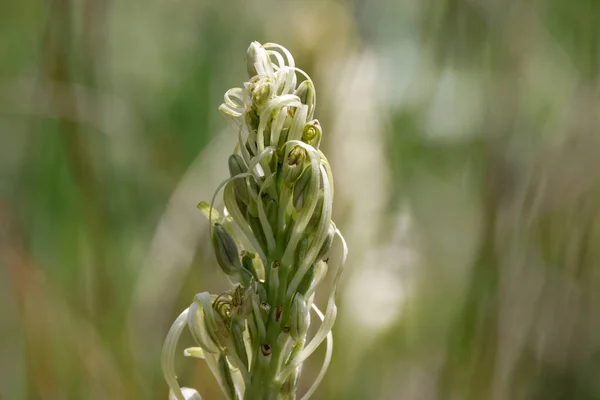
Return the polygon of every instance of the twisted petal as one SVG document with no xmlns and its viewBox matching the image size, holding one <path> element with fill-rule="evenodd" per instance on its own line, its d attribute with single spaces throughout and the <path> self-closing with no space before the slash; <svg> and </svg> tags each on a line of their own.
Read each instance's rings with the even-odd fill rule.
<svg viewBox="0 0 600 400">
<path fill-rule="evenodd" d="M 199 306 L 199 301 L 194 301 L 189 308 L 188 319 L 188 324 L 192 335 L 197 344 L 206 352 L 213 353 L 219 353 L 219 348 L 218 346 L 211 337 L 207 329 L 203 307 Z"/>
<path fill-rule="evenodd" d="M 283 368 L 277 377 L 278 382 L 284 382 L 287 377 L 314 352 L 328 335 L 331 334 L 331 330 L 335 322 L 337 311 L 334 298 L 332 295 L 328 302 L 326 312 L 323 321 L 314 337 L 295 359 L 291 360 L 290 363 Z"/>
<path fill-rule="evenodd" d="M 264 131 L 270 119 L 273 110 L 286 106 L 290 106 L 301 107 L 302 104 L 297 96 L 290 94 L 285 94 L 270 100 L 260 115 L 260 121 L 257 132 L 257 142 L 259 152 L 263 150 L 265 146 L 264 143 Z"/>
<path fill-rule="evenodd" d="M 290 298 L 297 289 L 299 284 L 320 251 L 323 243 L 327 237 L 327 232 L 329 228 L 329 222 L 331 221 L 332 205 L 329 180 L 325 168 L 321 165 L 320 167 L 323 184 L 324 196 L 323 207 L 319 223 L 319 227 L 311 244 L 311 248 L 299 266 L 295 276 L 289 286 L 287 294 Z"/>
<path fill-rule="evenodd" d="M 304 198 L 302 207 L 281 261 L 284 265 L 288 265 L 291 261 L 301 235 L 304 231 L 310 220 L 314 211 L 318 201 L 318 196 L 314 194 L 318 192 L 320 184 L 319 156 L 315 149 L 311 146 L 303 142 L 294 140 L 286 143 L 290 145 L 297 145 L 303 147 L 309 155 L 310 161 L 311 174 L 309 178 L 307 193 L 314 195 L 309 195 Z M 293 291 L 288 290 L 287 296 L 291 297 L 295 291 L 295 287 Z M 299 284 L 299 278 L 295 285 Z"/>
<path fill-rule="evenodd" d="M 320 370 L 315 380 L 311 386 L 305 394 L 300 400 L 308 400 L 314 393 L 323 379 L 328 368 L 332 358 L 333 346 L 333 336 L 331 330 L 327 335 L 326 349 L 326 353 Z M 320 310 L 313 303 L 312 308 L 322 321 L 324 320 L 324 316 Z"/>
<path fill-rule="evenodd" d="M 335 277 L 332 290 L 328 300 L 327 308 L 321 324 L 316 334 L 304 349 L 300 352 L 296 358 L 290 361 L 290 363 L 283 368 L 277 377 L 278 382 L 284 382 L 287 377 L 293 372 L 295 368 L 305 361 L 318 347 L 326 337 L 331 334 L 331 330 L 335 322 L 337 312 L 337 308 L 335 304 L 335 295 L 337 290 L 337 286 L 339 282 L 347 256 L 348 250 L 346 242 L 338 229 L 336 227 L 336 233 L 342 242 L 343 248 L 342 260 Z"/>
<path fill-rule="evenodd" d="M 164 343 L 161 358 L 162 369 L 164 377 L 171 391 L 173 398 L 177 400 L 185 400 L 192 397 L 186 397 L 178 384 L 175 372 L 174 361 L 177 344 L 182 333 L 187 323 L 188 309 L 185 309 L 178 317 L 172 325 L 168 333 Z"/>
</svg>

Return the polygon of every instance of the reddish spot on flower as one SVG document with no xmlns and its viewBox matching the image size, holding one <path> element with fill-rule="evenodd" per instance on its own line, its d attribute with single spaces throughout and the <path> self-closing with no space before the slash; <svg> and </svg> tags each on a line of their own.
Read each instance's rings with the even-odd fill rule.
<svg viewBox="0 0 600 400">
<path fill-rule="evenodd" d="M 271 346 L 267 344 L 263 344 L 261 347 L 261 351 L 265 357 L 271 354 Z"/>
</svg>

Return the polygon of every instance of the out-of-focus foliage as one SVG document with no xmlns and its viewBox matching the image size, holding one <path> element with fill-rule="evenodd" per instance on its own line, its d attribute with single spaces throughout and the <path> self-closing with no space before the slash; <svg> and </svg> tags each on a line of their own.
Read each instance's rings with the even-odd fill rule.
<svg viewBox="0 0 600 400">
<path fill-rule="evenodd" d="M 216 112 L 223 93 L 243 76 L 246 64 L 239 56 L 252 40 L 278 42 L 292 50 L 299 66 L 311 74 L 319 93 L 316 113 L 323 127 L 324 141 L 336 178 L 334 217 L 349 242 L 350 259 L 340 288 L 333 363 L 316 397 L 323 399 L 582 399 L 600 399 L 600 19 L 600 3 L 593 0 L 567 2 L 558 0 L 290 1 L 203 1 L 11 0 L 0 2 L 0 399 L 167 399 L 167 389 L 160 372 L 160 349 L 170 322 L 200 290 L 220 291 L 226 284 L 211 254 L 206 221 L 194 206 L 209 197 L 227 173 L 227 156 L 236 136 Z M 216 383 L 203 363 L 183 358 L 177 366 L 181 383 L 198 388 L 206 399 L 221 398 Z M 317 372 L 322 350 L 305 367 L 306 382 Z"/>
</svg>

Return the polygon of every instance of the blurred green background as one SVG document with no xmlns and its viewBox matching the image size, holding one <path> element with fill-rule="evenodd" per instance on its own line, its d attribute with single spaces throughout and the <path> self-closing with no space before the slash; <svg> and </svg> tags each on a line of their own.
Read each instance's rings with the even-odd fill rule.
<svg viewBox="0 0 600 400">
<path fill-rule="evenodd" d="M 356 0 L 352 1 L 60 0 L 5 0 L 0 2 L 0 399 L 167 399 L 167 388 L 160 371 L 160 349 L 169 325 L 198 291 L 225 289 L 227 281 L 219 272 L 211 252 L 206 221 L 195 207 L 200 200 L 209 200 L 218 183 L 227 176 L 226 161 L 236 137 L 216 110 L 225 91 L 245 80 L 244 52 L 251 41 L 281 43 L 293 53 L 299 66 L 313 76 L 318 94 L 317 115 L 324 129 L 324 150 L 332 163 L 336 187 L 334 219 L 347 238 L 351 254 L 338 294 L 339 316 L 335 328 L 334 360 L 316 399 L 476 400 L 481 399 L 600 400 L 600 2 L 596 0 Z M 222 399 L 213 377 L 201 361 L 179 358 L 179 382 L 197 388 L 205 399 Z M 301 393 L 318 371 L 322 348 L 304 368 Z"/>
</svg>

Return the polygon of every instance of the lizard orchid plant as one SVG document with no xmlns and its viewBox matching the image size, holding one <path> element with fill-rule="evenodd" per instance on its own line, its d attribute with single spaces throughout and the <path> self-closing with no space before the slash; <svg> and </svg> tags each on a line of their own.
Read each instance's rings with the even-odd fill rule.
<svg viewBox="0 0 600 400">
<path fill-rule="evenodd" d="M 186 348 L 183 355 L 204 359 L 228 400 L 260 400 L 295 399 L 302 364 L 325 340 L 327 348 L 321 370 L 302 399 L 308 399 L 322 380 L 331 360 L 333 339 L 331 331 L 336 317 L 335 293 L 347 253 L 345 241 L 332 220 L 333 178 L 329 162 L 319 148 L 323 130 L 315 118 L 316 94 L 312 79 L 296 66 L 290 52 L 278 44 L 253 42 L 247 50 L 246 59 L 249 78 L 242 87 L 227 90 L 219 110 L 238 130 L 238 142 L 228 161 L 230 177 L 218 187 L 210 205 L 203 202 L 197 205 L 209 218 L 212 244 L 217 262 L 232 283 L 232 288 L 220 294 L 199 293 L 174 322 L 165 341 L 162 354 L 163 373 L 170 388 L 170 399 L 201 399 L 197 390 L 179 387 L 174 368 L 176 346 L 186 325 L 198 347 Z M 322 313 L 314 303 L 315 293 L 328 273 L 328 254 L 337 235 L 341 239 L 343 254 L 328 294 L 326 309 Z M 311 309 L 322 322 L 312 337 L 307 337 Z M 222 188 L 224 207 L 221 213 L 212 206 Z"/>
</svg>

